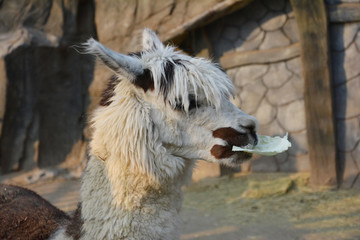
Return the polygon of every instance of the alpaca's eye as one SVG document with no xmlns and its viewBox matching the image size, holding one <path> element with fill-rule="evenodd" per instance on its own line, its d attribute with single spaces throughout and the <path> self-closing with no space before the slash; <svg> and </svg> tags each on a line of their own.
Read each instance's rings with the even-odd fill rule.
<svg viewBox="0 0 360 240">
<path fill-rule="evenodd" d="M 195 96 L 190 95 L 189 98 L 189 106 L 188 111 L 192 111 L 190 110 L 198 108 L 200 107 L 200 105 L 198 101 L 197 102 Z M 180 99 L 178 102 L 177 100 L 175 107 L 174 105 L 174 110 L 180 111 L 184 111 L 184 106 L 182 101 Z"/>
<path fill-rule="evenodd" d="M 199 107 L 199 105 L 195 99 L 190 99 L 189 108 L 189 112 L 191 110 Z"/>
<path fill-rule="evenodd" d="M 203 105 L 198 101 L 197 101 L 196 97 L 192 95 L 190 95 L 189 98 L 189 111 L 196 108 L 199 108 Z"/>
</svg>

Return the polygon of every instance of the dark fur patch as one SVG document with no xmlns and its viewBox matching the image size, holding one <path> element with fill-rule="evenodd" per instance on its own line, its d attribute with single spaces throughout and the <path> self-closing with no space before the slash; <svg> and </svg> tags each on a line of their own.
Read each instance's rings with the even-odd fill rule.
<svg viewBox="0 0 360 240">
<path fill-rule="evenodd" d="M 213 156 L 217 159 L 228 158 L 234 154 L 234 152 L 232 152 L 232 147 L 230 146 L 228 146 L 214 145 L 210 151 Z"/>
<path fill-rule="evenodd" d="M 19 187 L 1 184 L 0 185 L 0 239 L 26 239 L 31 240 L 48 239 L 53 232 L 60 226 L 64 226 L 70 223 L 70 218 L 63 212 L 55 207 L 32 191 Z"/>
<path fill-rule="evenodd" d="M 160 91 L 163 95 L 165 101 L 167 98 L 167 96 L 174 84 L 174 79 L 175 67 L 178 66 L 185 67 L 180 59 L 175 59 L 172 61 L 165 61 L 163 65 L 164 71 L 164 75 L 161 76 L 160 81 Z"/>
<path fill-rule="evenodd" d="M 227 145 L 227 146 L 218 145 L 214 145 L 211 149 L 210 151 L 213 156 L 217 159 L 219 160 L 224 158 L 228 158 L 235 154 L 237 155 L 237 160 L 236 160 L 232 162 L 232 166 L 242 163 L 243 161 L 248 159 L 252 157 L 252 155 L 251 153 L 243 152 L 233 152 L 232 150 L 232 146 Z"/>
<path fill-rule="evenodd" d="M 184 67 L 180 60 L 177 59 L 172 61 L 165 61 L 163 65 L 165 74 L 161 76 L 160 81 L 160 91 L 163 96 L 165 101 L 169 92 L 173 86 L 174 82 L 174 72 L 176 66 L 180 66 Z M 150 89 L 150 90 L 154 90 L 154 82 L 152 74 L 149 69 L 144 69 L 144 73 L 136 77 L 133 84 L 141 88 L 146 92 Z M 114 90 L 118 82 L 117 76 L 113 75 L 110 79 L 106 87 L 101 96 L 100 106 L 106 106 L 110 105 L 112 101 L 110 100 L 114 95 Z M 134 53 L 130 53 L 127 55 L 140 58 L 142 53 L 143 52 L 138 52 Z"/>
<path fill-rule="evenodd" d="M 102 106 L 106 106 L 110 105 L 112 101 L 110 100 L 114 95 L 114 90 L 118 82 L 118 80 L 116 76 L 114 74 L 109 80 L 107 84 L 107 86 L 103 92 L 102 91 L 101 99 L 99 104 Z"/>
<path fill-rule="evenodd" d="M 81 203 L 79 203 L 77 208 L 73 215 L 71 220 L 71 224 L 68 225 L 66 229 L 66 234 L 69 236 L 73 237 L 74 240 L 79 240 L 82 235 L 82 229 L 83 221 L 81 217 Z"/>
<path fill-rule="evenodd" d="M 214 131 L 213 132 L 213 137 L 218 138 L 220 138 L 226 141 L 229 145 L 234 146 L 232 145 L 239 146 L 244 146 L 248 144 L 249 142 L 249 138 L 247 134 L 241 133 L 230 127 L 226 127 L 224 128 L 220 128 Z"/>
<path fill-rule="evenodd" d="M 160 91 L 163 95 L 165 100 L 166 99 L 169 92 L 173 85 L 174 81 L 174 77 L 175 65 L 173 62 L 169 61 L 165 61 L 163 65 L 164 71 L 164 75 L 161 76 L 160 81 Z"/>
<path fill-rule="evenodd" d="M 152 75 L 150 70 L 148 69 L 144 69 L 144 73 L 136 77 L 135 81 L 134 79 L 134 84 L 139 87 L 143 89 L 146 93 L 150 88 L 150 90 L 154 90 L 154 83 Z"/>
<path fill-rule="evenodd" d="M 214 145 L 210 151 L 213 156 L 217 159 L 227 158 L 235 154 L 232 150 L 233 145 L 234 146 L 244 146 L 248 144 L 249 142 L 249 138 L 247 134 L 245 134 L 241 133 L 230 127 L 225 127 L 227 128 L 220 128 L 214 131 L 213 132 L 213 137 L 218 138 L 225 140 L 225 141 L 229 144 L 225 146 L 219 145 Z M 241 157 L 247 158 L 249 157 L 244 154 L 245 153 L 238 153 L 245 155 Z"/>
<path fill-rule="evenodd" d="M 141 88 L 146 92 L 150 89 L 150 90 L 154 90 L 154 83 L 152 75 L 150 70 L 148 69 L 144 69 L 144 73 L 141 75 L 137 76 L 134 82 L 135 85 Z M 141 58 L 141 56 L 143 52 L 134 52 L 127 54 L 132 57 Z"/>
</svg>

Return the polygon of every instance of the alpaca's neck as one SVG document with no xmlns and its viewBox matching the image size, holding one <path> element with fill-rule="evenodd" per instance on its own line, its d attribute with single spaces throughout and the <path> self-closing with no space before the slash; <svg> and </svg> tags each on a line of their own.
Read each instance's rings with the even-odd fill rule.
<svg viewBox="0 0 360 240">
<path fill-rule="evenodd" d="M 126 166 L 121 166 L 121 161 L 113 162 L 105 162 L 93 156 L 88 164 L 81 191 L 82 205 L 83 234 L 83 239 L 121 239 L 125 238 L 132 239 L 178 239 L 180 232 L 178 228 L 181 223 L 179 212 L 181 208 L 182 198 L 181 186 L 191 174 L 193 162 L 188 161 L 182 173 L 175 178 L 160 181 L 150 176 L 129 170 Z"/>
<path fill-rule="evenodd" d="M 99 108 L 95 113 L 93 120 L 94 133 L 91 143 L 91 155 L 83 181 L 81 192 L 82 203 L 83 239 L 178 239 L 180 221 L 179 214 L 182 200 L 181 185 L 191 176 L 192 162 L 173 155 L 162 143 L 160 128 L 154 124 L 151 118 L 149 106 L 139 100 L 133 91 L 133 86 L 127 81 L 121 81 L 114 90 L 117 97 L 112 99 L 112 103 L 108 106 Z"/>
</svg>

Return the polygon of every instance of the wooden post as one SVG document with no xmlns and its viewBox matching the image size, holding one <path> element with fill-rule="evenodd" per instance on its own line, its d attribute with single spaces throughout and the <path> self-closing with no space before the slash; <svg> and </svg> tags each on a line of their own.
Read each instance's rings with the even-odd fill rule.
<svg viewBox="0 0 360 240">
<path fill-rule="evenodd" d="M 302 61 L 304 84 L 304 95 L 306 114 L 307 137 L 308 137 L 310 163 L 311 167 L 311 174 L 310 181 L 313 186 L 337 186 L 336 161 L 336 149 L 333 110 L 330 69 L 330 62 L 328 36 L 328 22 L 324 0 L 290 0 L 294 11 L 298 27 L 301 48 L 300 52 Z"/>
</svg>

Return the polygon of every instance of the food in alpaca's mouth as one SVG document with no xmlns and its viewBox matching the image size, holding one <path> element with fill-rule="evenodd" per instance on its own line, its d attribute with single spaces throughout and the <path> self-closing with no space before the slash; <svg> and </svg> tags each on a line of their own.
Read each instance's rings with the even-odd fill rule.
<svg viewBox="0 0 360 240">
<path fill-rule="evenodd" d="M 232 151 L 237 151 L 250 153 L 254 153 L 266 156 L 272 156 L 281 153 L 285 151 L 290 147 L 291 147 L 291 142 L 288 141 L 288 135 L 287 133 L 284 137 L 280 137 L 278 136 L 272 137 L 268 136 L 258 135 L 258 143 L 254 148 L 252 145 L 248 145 L 243 147 L 233 146 Z"/>
</svg>

